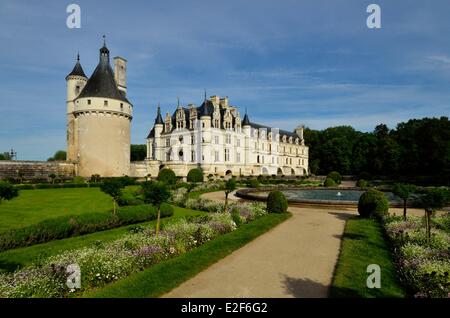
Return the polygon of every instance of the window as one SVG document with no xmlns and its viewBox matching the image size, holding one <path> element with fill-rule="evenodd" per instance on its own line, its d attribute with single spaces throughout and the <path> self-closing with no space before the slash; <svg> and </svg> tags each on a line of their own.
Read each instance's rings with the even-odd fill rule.
<svg viewBox="0 0 450 318">
<path fill-rule="evenodd" d="M 237 143 L 237 147 L 240 147 L 240 140 L 238 137 L 236 141 Z"/>
<path fill-rule="evenodd" d="M 123 111 L 123 103 L 121 103 L 120 106 L 121 111 Z"/>
<path fill-rule="evenodd" d="M 205 128 L 205 123 L 203 121 L 202 126 L 202 128 Z"/>
<path fill-rule="evenodd" d="M 195 143 L 195 139 L 194 135 L 191 135 L 191 145 L 194 145 Z"/>
<path fill-rule="evenodd" d="M 166 146 L 169 147 L 170 145 L 170 138 L 167 138 L 166 141 Z"/>
<path fill-rule="evenodd" d="M 219 151 L 215 151 L 214 156 L 215 154 L 215 162 L 219 162 Z"/>
<path fill-rule="evenodd" d="M 104 100 L 104 106 L 108 106 L 108 101 L 106 100 Z"/>
<path fill-rule="evenodd" d="M 230 156 L 229 149 L 225 149 L 224 152 L 224 158 L 225 162 L 228 162 L 230 158 Z"/>
<path fill-rule="evenodd" d="M 260 163 L 260 156 L 258 154 L 257 159 L 257 163 Z"/>
<path fill-rule="evenodd" d="M 91 105 L 91 100 L 89 98 L 87 101 L 88 106 L 89 105 Z"/>
<path fill-rule="evenodd" d="M 80 90 L 80 86 L 76 86 L 75 91 L 76 94 L 79 94 Z"/>
<path fill-rule="evenodd" d="M 191 162 L 194 162 L 195 160 L 195 152 L 193 149 L 191 152 Z"/>
<path fill-rule="evenodd" d="M 264 143 L 262 143 L 262 149 L 264 152 Z"/>
<path fill-rule="evenodd" d="M 214 142 L 215 144 L 219 144 L 219 136 L 214 136 Z"/>
<path fill-rule="evenodd" d="M 236 153 L 236 162 L 240 162 L 240 153 Z"/>
<path fill-rule="evenodd" d="M 226 137 L 226 144 L 231 144 L 231 135 L 227 134 Z"/>
</svg>

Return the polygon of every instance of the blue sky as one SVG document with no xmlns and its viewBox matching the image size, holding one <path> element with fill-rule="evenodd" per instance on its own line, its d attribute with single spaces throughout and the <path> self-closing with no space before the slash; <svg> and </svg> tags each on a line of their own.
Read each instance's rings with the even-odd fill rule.
<svg viewBox="0 0 450 318">
<path fill-rule="evenodd" d="M 98 62 L 98 53 L 104 33 L 112 56 L 120 55 L 128 60 L 128 97 L 134 105 L 134 118 L 132 124 L 132 143 L 143 143 L 154 120 L 157 105 L 160 101 L 163 112 L 175 110 L 178 95 L 182 104 L 201 104 L 205 88 L 208 95 L 228 96 L 232 105 L 247 109 L 251 120 L 289 130 L 301 123 L 316 129 L 345 124 L 351 125 L 360 130 L 371 131 L 376 124 L 385 123 L 392 128 L 400 121 L 428 116 L 450 115 L 450 18 L 450 0 L 417 1 L 341 0 L 268 1 L 262 0 L 200 1 L 46 1 L 0 0 L 0 152 L 14 147 L 20 159 L 45 160 L 59 149 L 65 149 L 65 76 L 72 70 L 78 50 L 85 71 L 89 77 Z M 371 3 L 380 4 L 382 11 L 382 30 L 369 30 L 366 26 L 366 7 Z M 66 8 L 71 2 L 81 6 L 81 29 L 67 29 L 66 24 Z"/>
</svg>

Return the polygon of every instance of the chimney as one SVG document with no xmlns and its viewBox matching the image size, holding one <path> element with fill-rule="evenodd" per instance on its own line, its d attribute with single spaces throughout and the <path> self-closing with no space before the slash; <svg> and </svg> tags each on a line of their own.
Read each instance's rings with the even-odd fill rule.
<svg viewBox="0 0 450 318">
<path fill-rule="evenodd" d="M 123 92 L 124 96 L 125 96 L 127 91 L 126 82 L 126 72 L 127 60 L 121 57 L 117 56 L 118 57 L 114 57 L 114 75 L 117 86 L 119 90 Z"/>
<path fill-rule="evenodd" d="M 295 130 L 295 133 L 299 136 L 300 140 L 301 140 L 305 139 L 303 137 L 304 127 L 303 125 L 299 125 Z"/>
<path fill-rule="evenodd" d="M 226 98 L 221 98 L 220 101 L 220 106 L 224 107 L 222 108 L 227 108 L 229 106 L 228 97 L 224 97 Z"/>
<path fill-rule="evenodd" d="M 209 98 L 211 98 L 211 102 L 215 105 L 219 105 L 220 103 L 220 97 L 216 95 L 214 95 Z"/>
</svg>

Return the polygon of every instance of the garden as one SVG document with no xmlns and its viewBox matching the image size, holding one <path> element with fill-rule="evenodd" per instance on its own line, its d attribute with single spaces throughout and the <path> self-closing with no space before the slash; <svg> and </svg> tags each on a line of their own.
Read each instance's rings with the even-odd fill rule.
<svg viewBox="0 0 450 318">
<path fill-rule="evenodd" d="M 183 256 L 189 263 L 192 253 L 203 253 L 203 263 L 199 263 L 186 273 L 184 279 L 224 256 L 289 217 L 286 198 L 274 198 L 268 206 L 261 203 L 236 204 L 228 202 L 228 195 L 238 186 L 234 179 L 204 183 L 199 182 L 181 183 L 170 170 L 162 170 L 158 180 L 140 183 L 132 182 L 127 178 L 113 178 L 105 179 L 95 187 L 37 189 L 33 186 L 28 190 L 2 182 L 1 186 L 3 202 L 0 206 L 1 221 L 3 229 L 0 233 L 0 272 L 0 297 L 13 298 L 20 297 L 78 297 L 90 293 L 101 293 L 103 288 L 114 288 L 114 283 L 122 283 L 140 273 L 145 273 L 158 265 Z M 200 198 L 198 194 L 224 189 L 226 194 L 225 204 Z M 67 279 L 80 272 L 82 279 L 71 288 L 67 288 Z M 30 215 L 31 222 L 13 214 L 16 209 Z M 97 201 L 96 206 L 80 208 L 76 204 L 88 201 Z M 153 290 L 147 294 L 161 294 L 163 289 Z M 173 274 L 179 276 L 179 270 L 174 269 Z M 203 252 L 194 252 L 204 246 Z"/>
</svg>

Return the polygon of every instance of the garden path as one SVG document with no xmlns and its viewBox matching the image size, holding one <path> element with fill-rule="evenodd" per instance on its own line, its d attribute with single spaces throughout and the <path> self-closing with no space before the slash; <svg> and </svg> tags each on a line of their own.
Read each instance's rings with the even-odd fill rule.
<svg viewBox="0 0 450 318">
<path fill-rule="evenodd" d="M 294 216 L 213 265 L 168 293 L 163 297 L 181 297 L 185 298 L 204 297 L 223 297 L 227 298 L 240 297 L 327 297 L 328 289 L 331 284 L 334 268 L 338 259 L 342 234 L 344 230 L 345 221 L 357 213 L 352 211 L 326 210 L 309 208 L 289 207 Z M 210 199 L 223 200 L 224 192 L 212 192 L 202 196 Z M 232 195 L 231 199 L 238 199 Z"/>
</svg>

